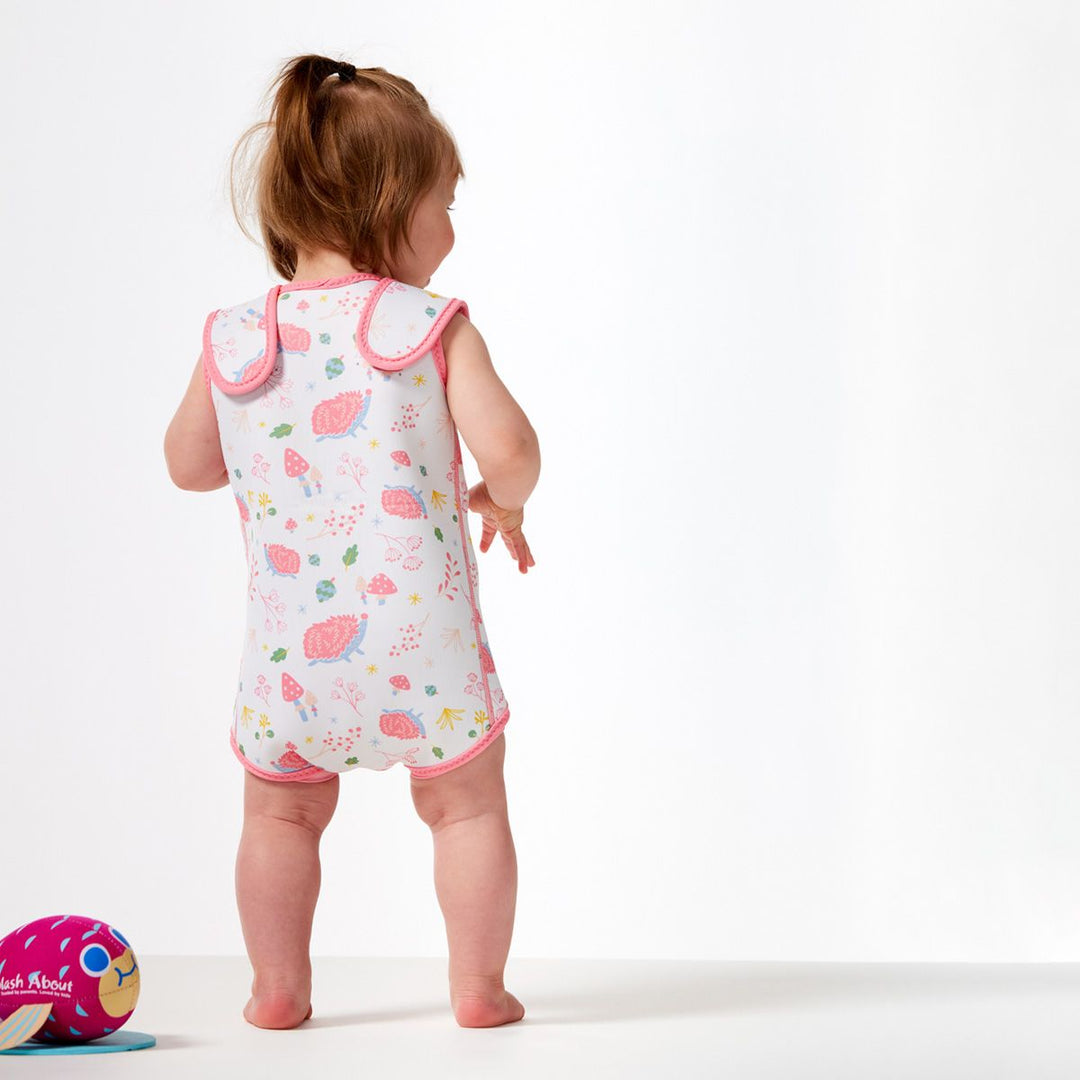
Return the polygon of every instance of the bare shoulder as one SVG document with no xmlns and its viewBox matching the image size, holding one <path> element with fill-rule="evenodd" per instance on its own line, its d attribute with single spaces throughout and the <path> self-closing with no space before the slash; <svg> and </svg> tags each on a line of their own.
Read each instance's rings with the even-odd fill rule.
<svg viewBox="0 0 1080 1080">
<path fill-rule="evenodd" d="M 444 330 L 442 336 L 443 351 L 446 358 L 448 373 L 451 368 L 476 370 L 493 366 L 484 338 L 470 320 L 459 311 L 451 319 Z"/>
</svg>

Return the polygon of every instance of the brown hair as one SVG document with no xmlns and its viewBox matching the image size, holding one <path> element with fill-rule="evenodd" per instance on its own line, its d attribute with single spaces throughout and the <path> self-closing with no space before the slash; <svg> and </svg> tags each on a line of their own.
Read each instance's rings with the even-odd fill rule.
<svg viewBox="0 0 1080 1080">
<path fill-rule="evenodd" d="M 412 83 L 379 67 L 357 68 L 351 78 L 336 76 L 343 63 L 314 53 L 288 59 L 267 92 L 276 90 L 268 119 L 251 126 L 239 139 L 230 158 L 230 194 L 234 215 L 247 239 L 257 242 L 245 226 L 237 198 L 236 156 L 253 134 L 267 132 L 266 144 L 253 169 L 241 166 L 242 203 L 254 188 L 255 209 L 266 250 L 277 272 L 288 280 L 295 275 L 298 252 L 325 248 L 346 255 L 353 265 L 364 264 L 393 277 L 393 262 L 402 244 L 408 244 L 408 230 L 417 203 L 442 179 L 465 176 L 454 138 Z"/>
</svg>

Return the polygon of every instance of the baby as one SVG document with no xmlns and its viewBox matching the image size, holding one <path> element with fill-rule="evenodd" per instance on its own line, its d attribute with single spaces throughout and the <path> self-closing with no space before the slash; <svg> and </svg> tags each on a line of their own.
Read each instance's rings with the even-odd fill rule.
<svg viewBox="0 0 1080 1080">
<path fill-rule="evenodd" d="M 341 772 L 409 768 L 412 802 L 433 833 L 436 890 L 448 933 L 450 1001 L 457 1024 L 484 1028 L 521 1020 L 525 1008 L 503 985 L 516 905 L 517 868 L 503 778 L 508 702 L 498 679 L 479 603 L 479 578 L 466 509 L 482 516 L 481 553 L 499 536 L 523 574 L 535 563 L 522 530 L 524 504 L 538 481 L 540 462 L 536 431 L 497 374 L 465 303 L 425 288 L 455 242 L 448 212 L 462 168 L 453 138 L 412 83 L 381 68 L 358 68 L 315 54 L 289 60 L 278 75 L 270 119 L 254 128 L 269 134 L 254 175 L 258 217 L 269 258 L 286 283 L 208 313 L 192 380 L 164 438 L 171 481 L 189 492 L 232 486 L 247 560 L 247 625 L 229 743 L 245 770 L 244 823 L 236 867 L 237 902 L 254 978 L 243 1016 L 259 1028 L 292 1028 L 311 1016 L 310 934 L 320 885 L 319 842 L 336 806 Z M 470 488 L 465 482 L 458 432 L 474 456 L 483 479 Z"/>
</svg>

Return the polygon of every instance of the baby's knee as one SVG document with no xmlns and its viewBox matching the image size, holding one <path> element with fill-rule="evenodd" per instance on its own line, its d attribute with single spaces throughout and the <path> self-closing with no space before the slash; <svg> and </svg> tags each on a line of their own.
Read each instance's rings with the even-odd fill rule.
<svg viewBox="0 0 1080 1080">
<path fill-rule="evenodd" d="M 316 783 L 266 781 L 247 773 L 244 804 L 246 821 L 264 815 L 296 824 L 320 835 L 329 823 L 336 808 L 341 778 L 336 774 L 333 779 Z"/>
<path fill-rule="evenodd" d="M 506 795 L 503 774 L 504 741 L 502 735 L 474 758 L 453 769 L 430 778 L 411 777 L 410 788 L 414 805 L 420 818 L 433 829 L 461 820 L 487 813 L 506 813 Z"/>
</svg>

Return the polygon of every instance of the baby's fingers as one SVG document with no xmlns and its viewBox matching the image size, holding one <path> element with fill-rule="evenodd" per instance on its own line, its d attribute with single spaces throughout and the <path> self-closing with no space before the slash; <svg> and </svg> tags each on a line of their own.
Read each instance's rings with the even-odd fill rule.
<svg viewBox="0 0 1080 1080">
<path fill-rule="evenodd" d="M 482 533 L 480 541 L 480 551 L 485 552 L 489 549 L 493 539 L 497 531 L 494 521 L 487 517 L 482 517 Z"/>
</svg>

